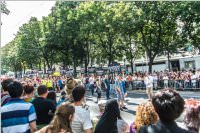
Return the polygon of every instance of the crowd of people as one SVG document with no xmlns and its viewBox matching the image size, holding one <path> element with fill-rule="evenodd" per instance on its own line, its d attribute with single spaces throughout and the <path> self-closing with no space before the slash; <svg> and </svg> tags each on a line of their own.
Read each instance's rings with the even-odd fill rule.
<svg viewBox="0 0 200 133">
<path fill-rule="evenodd" d="M 129 126 L 121 116 L 121 111 L 125 111 L 128 110 L 124 103 L 127 95 L 127 87 L 132 86 L 132 82 L 128 82 L 134 80 L 134 75 L 123 75 L 121 74 L 114 77 L 110 75 L 102 76 L 96 76 L 92 75 L 88 77 L 84 76 L 79 79 L 75 79 L 71 77 L 54 77 L 50 76 L 46 78 L 24 78 L 19 80 L 8 78 L 1 81 L 2 88 L 1 91 L 1 128 L 3 133 L 34 133 L 32 132 L 41 133 L 121 133 L 198 133 L 200 125 L 200 101 L 193 99 L 184 100 L 177 92 L 167 86 L 153 95 L 153 76 L 150 74 L 143 74 L 143 81 L 146 86 L 147 93 L 149 98 L 148 102 L 143 103 L 139 105 L 136 110 L 136 117 L 132 124 Z M 99 106 L 99 116 L 95 119 L 91 118 L 90 112 L 90 108 L 87 104 L 86 93 L 90 94 L 97 97 L 97 102 Z M 184 118 L 184 128 L 178 126 L 175 121 L 183 112 Z M 101 103 L 101 96 L 105 90 L 107 102 L 105 103 Z"/>
<path fill-rule="evenodd" d="M 189 89 L 193 88 L 195 89 L 200 88 L 200 70 L 195 71 L 189 70 L 191 71 L 168 71 L 154 72 L 151 74 L 147 74 L 151 76 L 152 76 L 153 80 L 153 87 L 156 88 L 165 88 L 169 87 L 177 89 Z M 146 73 L 138 72 L 130 76 L 130 81 L 132 81 L 132 87 L 136 88 L 134 89 L 145 87 L 143 83 L 144 79 L 146 75 Z"/>
</svg>

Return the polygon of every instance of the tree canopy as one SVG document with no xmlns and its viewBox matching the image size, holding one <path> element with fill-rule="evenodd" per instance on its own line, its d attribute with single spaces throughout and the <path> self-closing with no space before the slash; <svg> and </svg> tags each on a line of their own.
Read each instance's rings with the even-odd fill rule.
<svg viewBox="0 0 200 133">
<path fill-rule="evenodd" d="M 100 2 L 90 1 L 84 2 L 62 1 L 57 1 L 50 14 L 39 21 L 34 17 L 31 18 L 29 22 L 21 26 L 15 38 L 8 44 L 4 48 L 3 66 L 5 70 L 12 70 L 19 71 L 23 69 L 29 68 L 31 69 L 36 68 L 40 69 L 44 68 L 53 69 L 53 64 L 60 63 L 65 68 L 72 65 L 76 71 L 76 66 L 84 66 L 86 73 L 88 65 L 94 62 L 98 64 L 105 63 L 109 65 L 118 60 L 127 60 L 131 65 L 133 73 L 133 64 L 135 59 L 144 57 L 145 53 L 147 54 L 150 73 L 152 70 L 152 65 L 155 57 L 166 52 L 169 54 L 177 51 L 177 48 L 182 48 L 185 44 L 190 43 L 195 47 L 199 49 L 200 30 L 199 25 L 200 17 L 200 2 L 172 2 L 156 1 L 119 2 Z"/>
</svg>

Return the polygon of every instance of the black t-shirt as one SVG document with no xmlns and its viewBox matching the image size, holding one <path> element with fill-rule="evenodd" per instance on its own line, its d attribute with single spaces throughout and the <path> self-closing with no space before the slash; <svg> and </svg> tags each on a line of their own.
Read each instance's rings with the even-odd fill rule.
<svg viewBox="0 0 200 133">
<path fill-rule="evenodd" d="M 50 100 L 39 97 L 35 99 L 32 102 L 35 108 L 36 113 L 37 117 L 36 123 L 39 124 L 49 124 L 53 117 L 53 115 L 56 109 L 55 104 Z"/>
<path fill-rule="evenodd" d="M 139 133 L 193 133 L 190 131 L 188 131 L 179 127 L 175 122 L 168 123 L 166 124 L 165 122 L 165 124 L 160 121 L 156 122 L 158 123 L 148 126 L 142 126 L 139 131 Z"/>
</svg>

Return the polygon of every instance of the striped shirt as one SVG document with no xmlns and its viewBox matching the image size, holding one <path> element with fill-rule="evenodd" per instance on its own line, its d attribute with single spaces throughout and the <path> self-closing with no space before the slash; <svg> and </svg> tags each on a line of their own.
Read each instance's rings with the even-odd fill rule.
<svg viewBox="0 0 200 133">
<path fill-rule="evenodd" d="M 1 106 L 5 105 L 11 98 L 8 94 L 1 94 Z"/>
<path fill-rule="evenodd" d="M 36 115 L 34 106 L 30 103 L 28 103 L 21 99 L 15 98 L 13 98 L 6 104 L 1 108 L 1 126 L 3 133 L 31 133 L 29 123 L 36 121 Z"/>
</svg>

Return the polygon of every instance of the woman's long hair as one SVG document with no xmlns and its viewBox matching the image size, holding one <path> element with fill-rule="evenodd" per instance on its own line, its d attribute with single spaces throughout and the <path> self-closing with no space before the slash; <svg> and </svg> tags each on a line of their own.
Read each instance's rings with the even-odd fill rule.
<svg viewBox="0 0 200 133">
<path fill-rule="evenodd" d="M 56 133 L 60 132 L 61 129 L 66 130 L 64 131 L 68 132 L 72 133 L 71 125 L 70 124 L 71 120 L 69 118 L 71 114 L 72 118 L 75 112 L 75 108 L 71 105 L 67 104 L 63 104 L 61 105 L 57 108 L 57 109 L 55 113 L 55 115 L 53 119 L 49 125 L 47 130 L 50 130 L 51 132 L 52 133 Z"/>
<path fill-rule="evenodd" d="M 121 119 L 119 107 L 117 100 L 113 99 L 108 101 L 107 102 L 105 108 L 105 112 L 104 112 L 96 126 L 95 131 L 94 133 L 115 133 L 119 132 L 117 130 L 117 120 L 120 119 Z"/>
</svg>

